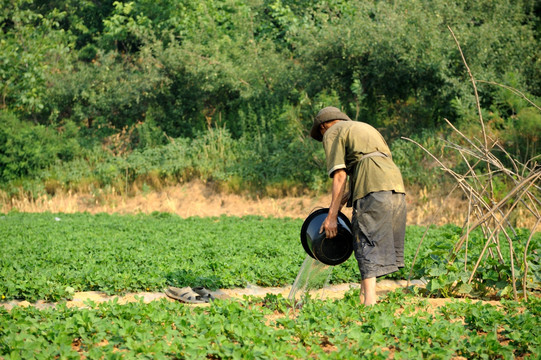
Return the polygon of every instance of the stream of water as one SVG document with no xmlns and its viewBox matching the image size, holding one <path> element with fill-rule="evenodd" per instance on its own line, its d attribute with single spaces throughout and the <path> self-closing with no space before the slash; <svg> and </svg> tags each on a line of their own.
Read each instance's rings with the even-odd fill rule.
<svg viewBox="0 0 541 360">
<path fill-rule="evenodd" d="M 332 270 L 332 266 L 327 265 L 307 255 L 301 267 L 290 291 L 288 299 L 297 301 L 301 299 L 303 295 L 311 290 L 321 289 L 328 285 L 329 280 Z"/>
</svg>

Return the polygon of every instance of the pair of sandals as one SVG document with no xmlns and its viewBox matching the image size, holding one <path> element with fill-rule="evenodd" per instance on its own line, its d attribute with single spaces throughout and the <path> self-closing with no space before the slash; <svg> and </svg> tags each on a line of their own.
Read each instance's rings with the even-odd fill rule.
<svg viewBox="0 0 541 360">
<path fill-rule="evenodd" d="M 197 304 L 201 304 L 208 303 L 215 299 L 215 298 L 209 290 L 203 287 L 188 287 L 180 288 L 174 287 L 170 287 L 164 292 L 167 296 L 176 300 L 186 303 Z"/>
</svg>

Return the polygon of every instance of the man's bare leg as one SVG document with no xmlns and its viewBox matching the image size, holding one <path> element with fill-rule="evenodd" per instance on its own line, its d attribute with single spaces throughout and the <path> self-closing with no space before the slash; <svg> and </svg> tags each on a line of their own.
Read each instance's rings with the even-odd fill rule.
<svg viewBox="0 0 541 360">
<path fill-rule="evenodd" d="M 361 296 L 363 295 L 364 295 L 364 305 L 370 306 L 376 304 L 377 300 L 376 289 L 376 279 L 374 276 L 373 278 L 369 278 L 367 279 L 361 280 Z M 361 297 L 361 301 L 362 301 L 362 297 Z"/>
</svg>

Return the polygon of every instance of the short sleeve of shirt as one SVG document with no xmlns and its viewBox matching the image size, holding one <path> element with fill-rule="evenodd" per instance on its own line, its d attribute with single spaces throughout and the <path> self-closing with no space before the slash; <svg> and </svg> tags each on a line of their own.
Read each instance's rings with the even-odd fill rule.
<svg viewBox="0 0 541 360">
<path fill-rule="evenodd" d="M 326 155 L 326 160 L 327 172 L 330 177 L 334 176 L 333 175 L 334 171 L 341 169 L 346 169 L 346 160 L 345 141 L 343 136 L 340 136 L 340 131 L 338 131 L 338 126 L 334 129 L 332 128 L 327 131 L 323 139 L 323 144 Z"/>
</svg>

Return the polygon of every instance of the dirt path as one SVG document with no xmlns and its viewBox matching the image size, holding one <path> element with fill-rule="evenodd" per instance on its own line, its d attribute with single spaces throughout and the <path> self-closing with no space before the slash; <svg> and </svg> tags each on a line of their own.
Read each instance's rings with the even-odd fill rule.
<svg viewBox="0 0 541 360">
<path fill-rule="evenodd" d="M 150 292 L 130 293 L 120 296 L 109 296 L 102 292 L 92 291 L 75 293 L 73 299 L 65 302 L 67 307 L 72 307 L 83 308 L 88 307 L 86 301 L 92 301 L 97 304 L 109 301 L 117 300 L 119 304 L 124 304 L 138 301 L 142 299 L 144 303 L 165 299 L 169 301 L 177 301 L 168 297 L 162 292 Z M 263 298 L 268 294 L 282 295 L 284 298 L 288 298 L 292 286 L 280 287 L 269 287 L 249 286 L 245 288 L 227 289 L 220 289 L 212 293 L 217 299 L 241 299 L 245 296 L 254 296 Z M 351 289 L 358 289 L 360 285 L 353 283 L 330 285 L 318 290 L 310 291 L 310 294 L 313 299 L 339 299 L 343 297 L 345 293 Z M 407 284 L 407 280 L 382 280 L 377 282 L 377 294 L 381 297 L 391 291 L 401 288 L 406 288 Z M 50 303 L 43 301 L 38 301 L 34 303 L 13 300 L 8 302 L 0 303 L 1 306 L 8 310 L 18 306 L 24 307 L 33 306 L 40 309 L 51 308 L 55 307 L 59 303 Z M 426 299 L 431 307 L 440 307 L 452 300 L 458 299 Z M 490 301 L 491 305 L 497 306 L 500 303 L 496 301 Z M 423 286 L 419 281 L 412 281 L 414 285 Z M 208 306 L 208 304 L 200 305 L 190 304 L 193 306 Z"/>
<path fill-rule="evenodd" d="M 85 303 L 89 300 L 98 303 L 110 301 L 117 299 L 119 304 L 123 304 L 137 301 L 141 297 L 145 303 L 166 298 L 168 301 L 177 301 L 168 297 L 162 292 L 151 292 L 129 293 L 121 296 L 117 295 L 109 296 L 102 292 L 93 291 L 75 293 L 72 300 L 66 301 L 67 307 L 87 307 Z M 219 289 L 213 292 L 214 296 L 219 299 L 241 299 L 245 296 L 249 296 L 264 297 L 268 294 L 280 294 L 287 299 L 291 290 L 291 286 L 281 287 L 262 287 L 250 285 L 245 288 L 225 289 Z M 359 288 L 360 284 L 341 284 L 337 285 L 330 285 L 318 290 L 310 291 L 311 298 L 324 299 L 335 299 L 342 298 L 346 292 L 353 288 Z M 407 281 L 389 280 L 383 280 L 378 282 L 377 293 L 381 296 L 392 290 L 399 288 L 405 288 L 407 285 Z M 50 303 L 43 301 L 38 301 L 35 303 L 14 300 L 6 303 L 0 303 L 0 305 L 9 310 L 16 306 L 34 306 L 38 308 L 48 308 L 56 306 L 58 303 Z"/>
</svg>

